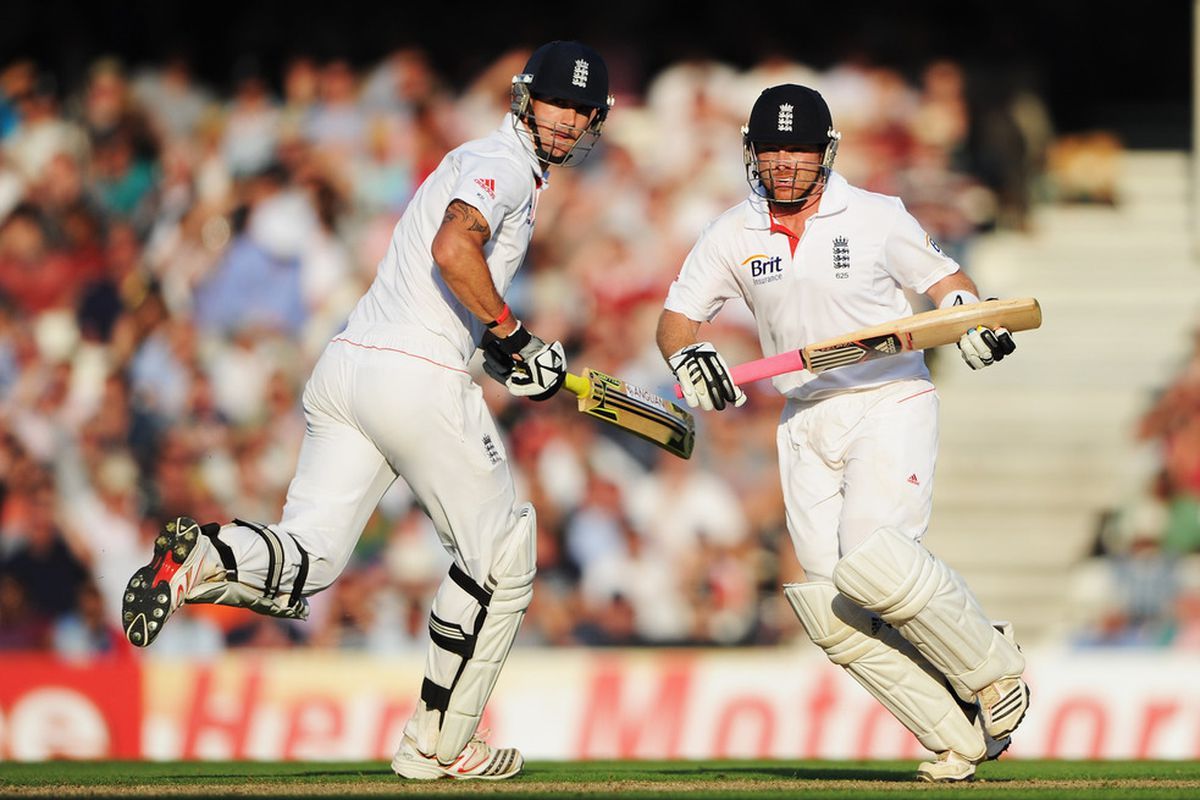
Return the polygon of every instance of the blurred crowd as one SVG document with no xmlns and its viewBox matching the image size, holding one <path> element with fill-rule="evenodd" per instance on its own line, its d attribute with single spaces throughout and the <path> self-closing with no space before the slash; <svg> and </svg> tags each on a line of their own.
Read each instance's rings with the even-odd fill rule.
<svg viewBox="0 0 1200 800">
<path fill-rule="evenodd" d="M 1200 648 L 1200 328 L 1193 333 L 1192 350 L 1169 384 L 1156 395 L 1140 419 L 1137 437 L 1148 456 L 1152 476 L 1148 488 L 1129 501 L 1106 512 L 1100 520 L 1091 557 L 1078 568 L 1074 589 L 1076 605 L 1083 610 L 1076 639 L 1082 645 Z"/>
<path fill-rule="evenodd" d="M 371 280 L 407 199 L 448 150 L 499 126 L 527 51 L 506 53 L 464 88 L 451 88 L 420 49 L 404 49 L 374 64 L 299 56 L 270 67 L 239 61 L 225 90 L 201 85 L 180 58 L 140 67 L 99 59 L 77 85 L 67 85 L 31 61 L 8 63 L 0 74 L 0 649 L 51 649 L 67 655 L 126 652 L 117 617 L 125 581 L 146 559 L 164 518 L 183 513 L 202 521 L 277 521 L 305 426 L 297 399 L 314 361 Z M 653 328 L 668 286 L 703 225 L 746 195 L 739 129 L 760 89 L 785 81 L 812 85 L 826 95 L 843 138 L 836 167 L 854 184 L 899 196 L 945 249 L 966 264 L 972 239 L 981 229 L 1021 226 L 1050 126 L 1036 97 L 1021 94 L 982 108 L 970 102 L 963 68 L 935 60 L 915 76 L 852 61 L 821 71 L 774 58 L 745 71 L 708 60 L 676 63 L 620 95 L 599 148 L 580 169 L 556 170 L 541 202 L 533 248 L 507 300 L 541 337 L 564 341 L 572 365 L 593 367 L 667 394 L 671 377 L 653 345 Z M 799 574 L 786 531 L 775 463 L 774 428 L 782 403 L 767 384 L 750 387 L 751 402 L 736 413 L 700 416 L 696 455 L 686 463 L 577 414 L 571 402 L 518 402 L 474 367 L 504 431 L 520 494 L 538 507 L 538 579 L 520 641 L 548 645 L 764 644 L 790 636 L 798 629 L 778 587 Z M 227 607 L 191 606 L 168 625 L 149 655 L 212 654 L 230 647 L 329 647 L 391 652 L 424 647 L 427 607 L 450 562 L 403 482 L 397 481 L 369 522 L 350 564 L 336 585 L 314 597 L 308 623 L 286 622 Z M 733 363 L 760 355 L 749 311 L 729 307 L 710 333 Z"/>
</svg>

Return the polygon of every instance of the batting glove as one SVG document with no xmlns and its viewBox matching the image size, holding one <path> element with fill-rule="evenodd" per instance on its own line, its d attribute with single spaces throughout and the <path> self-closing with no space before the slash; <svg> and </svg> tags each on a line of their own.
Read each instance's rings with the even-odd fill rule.
<svg viewBox="0 0 1200 800">
<path fill-rule="evenodd" d="M 1011 335 L 1007 329 L 1000 327 L 993 330 L 983 326 L 979 326 L 963 334 L 958 341 L 958 347 L 963 358 L 973 371 L 1000 361 L 1015 350 L 1016 346 Z"/>
<path fill-rule="evenodd" d="M 507 337 L 501 339 L 487 332 L 482 343 L 485 372 L 506 386 L 511 394 L 541 401 L 553 396 L 564 385 L 567 372 L 564 349 L 558 341 L 548 345 L 538 337 L 534 336 L 519 322 L 516 329 Z"/>
<path fill-rule="evenodd" d="M 685 400 L 692 409 L 699 406 L 706 410 L 723 410 L 730 401 L 738 408 L 746 402 L 746 395 L 733 383 L 727 363 L 710 342 L 700 342 L 682 348 L 668 358 L 668 363 L 678 380 Z"/>
</svg>

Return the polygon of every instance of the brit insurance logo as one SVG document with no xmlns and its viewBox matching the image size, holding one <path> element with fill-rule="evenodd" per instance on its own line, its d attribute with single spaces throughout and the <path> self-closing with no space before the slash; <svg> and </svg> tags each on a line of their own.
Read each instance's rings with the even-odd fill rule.
<svg viewBox="0 0 1200 800">
<path fill-rule="evenodd" d="M 848 279 L 851 262 L 850 257 L 849 240 L 844 236 L 838 236 L 833 240 L 832 255 L 835 279 Z"/>
<path fill-rule="evenodd" d="M 780 255 L 772 257 L 765 254 L 754 254 L 743 260 L 742 265 L 750 267 L 750 273 L 755 285 L 761 285 L 783 279 L 782 259 Z"/>
</svg>

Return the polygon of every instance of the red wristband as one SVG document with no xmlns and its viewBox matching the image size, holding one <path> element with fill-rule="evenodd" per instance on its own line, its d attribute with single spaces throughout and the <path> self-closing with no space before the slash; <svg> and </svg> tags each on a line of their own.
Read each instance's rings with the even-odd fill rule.
<svg viewBox="0 0 1200 800">
<path fill-rule="evenodd" d="M 486 327 L 489 329 L 493 329 L 497 327 L 511 316 L 511 310 L 507 303 L 505 304 L 501 312 L 493 321 L 486 323 Z"/>
</svg>

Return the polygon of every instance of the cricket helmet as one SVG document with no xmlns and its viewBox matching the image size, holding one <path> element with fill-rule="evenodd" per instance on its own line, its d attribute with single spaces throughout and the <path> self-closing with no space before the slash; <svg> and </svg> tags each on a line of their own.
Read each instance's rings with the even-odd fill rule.
<svg viewBox="0 0 1200 800">
<path fill-rule="evenodd" d="M 591 150 L 599 136 L 614 99 L 609 93 L 608 67 L 600 54 L 588 46 L 572 41 L 552 41 L 536 49 L 529 58 L 523 71 L 513 77 L 511 108 L 517 133 L 528 135 L 539 158 L 549 163 L 565 166 L 579 164 Z M 573 136 L 575 142 L 566 154 L 554 157 L 544 148 L 531 104 L 533 98 L 556 103 L 564 101 L 573 106 L 593 112 L 589 124 L 581 130 L 572 126 L 555 126 L 559 131 Z"/>
<path fill-rule="evenodd" d="M 830 109 L 818 91 L 798 84 L 781 84 L 764 90 L 754 104 L 747 124 L 742 127 L 744 159 L 748 181 L 757 194 L 779 203 L 801 203 L 823 190 L 836 155 L 840 134 L 833 126 Z M 813 148 L 822 154 L 821 162 L 814 170 L 811 187 L 801 196 L 791 200 L 776 200 L 764 184 L 763 177 L 770 177 L 771 166 L 759 160 L 759 154 L 772 146 Z"/>
</svg>

